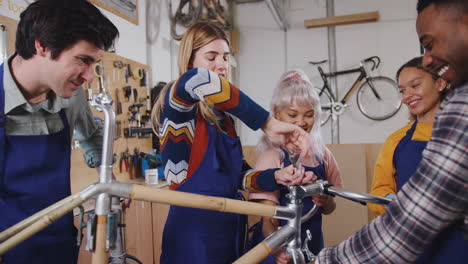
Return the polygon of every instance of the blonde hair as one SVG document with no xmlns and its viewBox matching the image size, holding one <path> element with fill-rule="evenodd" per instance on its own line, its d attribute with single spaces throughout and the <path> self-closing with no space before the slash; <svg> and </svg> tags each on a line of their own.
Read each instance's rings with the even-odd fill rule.
<svg viewBox="0 0 468 264">
<path fill-rule="evenodd" d="M 288 107 L 294 102 L 299 105 L 308 106 L 312 107 L 314 110 L 314 123 L 310 133 L 310 135 L 313 141 L 313 145 L 309 151 L 313 155 L 317 156 L 320 160 L 323 159 L 325 146 L 322 137 L 320 127 L 321 106 L 317 90 L 313 86 L 306 74 L 301 69 L 297 69 L 286 72 L 282 75 L 273 93 L 270 105 L 270 110 L 272 114 L 278 112 Z M 263 136 L 257 146 L 257 151 L 260 153 L 269 148 L 276 148 L 283 156 L 283 152 L 277 147 L 273 146 L 266 136 Z"/>
<path fill-rule="evenodd" d="M 196 53 L 200 48 L 215 40 L 221 39 L 226 41 L 229 46 L 229 42 L 223 30 L 216 25 L 206 22 L 199 22 L 189 28 L 184 35 L 180 43 L 178 61 L 179 77 L 192 68 L 193 61 Z M 161 125 L 160 114 L 163 110 L 165 97 L 169 88 L 173 82 L 166 85 L 161 91 L 153 107 L 151 117 L 153 124 L 153 129 L 157 135 L 159 134 L 158 129 Z M 202 115 L 202 117 L 210 123 L 218 125 L 219 117 L 214 112 L 212 107 L 202 100 L 198 104 L 199 111 Z"/>
</svg>

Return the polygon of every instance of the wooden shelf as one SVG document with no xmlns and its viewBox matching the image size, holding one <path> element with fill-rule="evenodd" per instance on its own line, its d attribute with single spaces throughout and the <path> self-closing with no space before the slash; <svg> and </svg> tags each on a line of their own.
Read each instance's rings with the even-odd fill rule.
<svg viewBox="0 0 468 264">
<path fill-rule="evenodd" d="M 311 28 L 331 26 L 351 24 L 359 23 L 376 22 L 379 18 L 379 11 L 373 11 L 375 12 L 362 13 L 347 15 L 329 17 L 316 19 L 304 20 L 304 24 L 305 28 Z"/>
</svg>

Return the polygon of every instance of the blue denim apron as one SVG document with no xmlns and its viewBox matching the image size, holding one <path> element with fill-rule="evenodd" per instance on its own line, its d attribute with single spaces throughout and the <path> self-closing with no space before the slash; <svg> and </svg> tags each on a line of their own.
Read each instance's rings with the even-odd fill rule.
<svg viewBox="0 0 468 264">
<path fill-rule="evenodd" d="M 49 135 L 13 136 L 5 135 L 3 71 L 3 63 L 0 67 L 0 114 L 1 118 L 0 125 L 0 232 L 37 212 L 70 195 L 70 151 L 71 147 L 70 130 L 65 113 L 61 109 L 60 116 L 64 126 L 63 130 Z M 73 215 L 69 213 L 33 236 L 18 245 L 4 254 L 2 264 L 61 264 L 76 263 L 78 251 L 76 244 L 76 229 L 73 224 Z"/>
<path fill-rule="evenodd" d="M 422 264 L 447 264 L 445 263 L 458 264 L 467 263 L 468 257 L 468 241 L 463 239 L 463 233 L 457 225 L 452 225 L 452 226 L 443 231 L 436 237 L 434 241 L 417 260 L 415 263 Z M 407 132 L 396 147 L 394 155 L 394 165 L 396 170 L 397 190 L 399 191 L 402 187 L 416 171 L 422 158 L 422 153 L 427 145 L 427 141 L 417 141 L 411 139 L 418 123 L 415 121 L 411 128 Z"/>
<path fill-rule="evenodd" d="M 301 225 L 301 241 L 304 242 L 306 238 L 306 230 L 310 231 L 312 235 L 312 240 L 308 242 L 308 247 L 316 256 L 320 250 L 324 248 L 324 244 L 322 228 L 322 209 L 320 206 L 319 209 L 311 219 Z M 263 220 L 261 221 L 251 228 L 251 232 L 254 232 L 248 244 L 254 246 L 265 239 L 262 233 Z M 320 160 L 320 164 L 316 167 L 312 167 L 304 166 L 305 171 L 312 171 L 316 175 L 318 180 L 326 180 L 324 163 Z M 311 197 L 303 200 L 303 206 L 302 215 L 306 214 L 313 206 L 314 204 Z M 285 206 L 288 200 L 285 196 L 288 192 L 287 188 L 282 188 L 280 192 L 280 205 Z M 269 256 L 260 264 L 274 264 L 276 263 L 273 256 Z M 285 157 L 284 161 L 284 167 L 291 165 L 291 163 L 288 158 L 288 154 L 284 152 Z M 280 226 L 286 225 L 287 221 L 285 220 L 280 220 Z"/>
<path fill-rule="evenodd" d="M 240 256 L 243 248 L 245 228 L 247 217 L 242 215 L 175 206 L 171 206 L 164 229 L 162 247 L 161 264 L 216 264 L 231 263 Z M 238 191 L 243 163 L 242 151 L 239 138 L 235 134 L 230 136 L 218 130 L 212 125 L 205 122 L 198 113 L 194 142 L 199 143 L 203 141 L 207 142 L 205 153 L 200 164 L 189 178 L 175 190 L 198 194 L 235 199 L 239 199 Z M 190 161 L 200 157 L 202 151 L 195 147 L 195 143 L 191 152 Z M 234 132 L 232 124 L 228 119 L 227 126 Z M 189 165 L 189 176 L 191 170 Z"/>
</svg>

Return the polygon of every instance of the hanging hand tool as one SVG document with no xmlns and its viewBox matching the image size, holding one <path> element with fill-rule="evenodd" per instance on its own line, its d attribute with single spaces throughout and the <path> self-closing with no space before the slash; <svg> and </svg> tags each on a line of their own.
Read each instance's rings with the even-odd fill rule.
<svg viewBox="0 0 468 264">
<path fill-rule="evenodd" d="M 137 80 L 141 80 L 143 77 L 143 69 L 139 68 L 135 68 L 132 73 L 132 75 L 133 79 Z"/>
<path fill-rule="evenodd" d="M 114 61 L 113 62 L 113 66 L 118 69 L 117 72 L 117 80 L 120 81 L 120 77 L 122 68 L 124 67 L 124 63 L 122 61 L 118 60 Z"/>
<path fill-rule="evenodd" d="M 133 76 L 133 73 L 132 73 L 130 64 L 126 64 L 125 71 L 125 79 L 127 84 L 128 82 L 128 78 Z"/>
<path fill-rule="evenodd" d="M 130 99 L 130 95 L 131 97 L 132 90 L 131 86 L 126 86 L 124 87 L 123 88 L 124 92 L 124 96 L 125 96 L 127 103 Z"/>
<path fill-rule="evenodd" d="M 133 77 L 133 73 L 131 67 L 131 65 L 129 64 L 126 65 L 127 67 L 129 77 Z"/>
<path fill-rule="evenodd" d="M 136 117 L 137 125 L 135 126 L 140 127 L 141 127 L 141 116 L 140 107 L 144 107 L 146 105 L 142 104 L 134 104 L 130 106 L 129 107 L 129 112 L 132 113 L 133 117 Z"/>
<path fill-rule="evenodd" d="M 120 90 L 118 89 L 115 90 L 116 104 L 115 103 L 116 107 L 116 115 L 122 114 L 122 105 L 120 99 L 120 95 L 119 97 Z"/>
<path fill-rule="evenodd" d="M 137 148 L 134 149 L 134 154 L 132 155 L 133 171 L 134 172 L 133 174 L 135 178 L 141 176 L 141 164 L 140 160 L 139 149 Z"/>
<path fill-rule="evenodd" d="M 125 76 L 125 81 L 128 85 L 128 81 L 129 75 L 127 67 L 126 66 L 124 70 Z"/>
<path fill-rule="evenodd" d="M 115 136 L 114 138 L 115 140 L 120 138 L 121 136 L 121 129 L 122 131 L 121 124 L 121 120 L 116 120 Z"/>
<path fill-rule="evenodd" d="M 117 61 L 113 61 L 113 66 L 119 69 L 122 69 L 124 67 L 124 63 L 122 61 L 118 60 Z"/>
<path fill-rule="evenodd" d="M 8 59 L 7 42 L 7 26 L 3 24 L 0 24 L 0 34 L 2 47 L 1 51 L 2 61 L 6 61 Z M 0 264 L 1 262 L 1 257 L 0 259 Z"/>
<path fill-rule="evenodd" d="M 128 172 L 129 166 L 128 161 L 127 152 L 121 152 L 121 155 L 119 163 L 119 170 L 121 174 L 123 172 L 122 165 L 123 163 L 125 166 L 125 171 Z"/>
<path fill-rule="evenodd" d="M 133 93 L 134 101 L 135 105 L 138 101 L 137 102 L 138 98 L 138 90 L 135 88 L 133 88 Z"/>
<path fill-rule="evenodd" d="M 97 78 L 98 76 L 99 82 L 99 93 L 105 93 L 106 91 L 104 84 L 104 67 L 100 64 L 96 63 L 94 67 L 94 73 Z"/>
<path fill-rule="evenodd" d="M 88 101 L 91 101 L 92 99 L 93 94 L 93 90 L 91 85 L 92 84 L 88 82 L 87 85 L 88 86 L 87 91 L 88 91 L 87 93 L 88 97 Z"/>
<path fill-rule="evenodd" d="M 141 80 L 140 81 L 140 86 L 144 86 L 146 89 L 146 113 L 148 116 L 151 111 L 151 102 L 150 98 L 151 94 L 149 86 L 148 77 L 148 72 L 144 70 L 142 70 L 142 74 L 143 76 Z"/>
</svg>

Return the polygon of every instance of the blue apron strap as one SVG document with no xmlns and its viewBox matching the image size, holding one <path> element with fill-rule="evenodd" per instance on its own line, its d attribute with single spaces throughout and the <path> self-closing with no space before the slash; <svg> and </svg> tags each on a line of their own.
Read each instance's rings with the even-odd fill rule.
<svg viewBox="0 0 468 264">
<path fill-rule="evenodd" d="M 410 140 L 411 140 L 413 134 L 416 128 L 417 124 L 417 120 L 416 119 L 410 129 L 407 130 L 406 135 L 411 135 Z"/>
<path fill-rule="evenodd" d="M 0 173 L 2 176 L 5 168 L 4 166 L 5 152 L 5 130 L 6 116 L 4 112 L 4 108 L 5 102 L 3 75 L 4 75 L 4 64 L 1 64 L 0 67 Z M 1 177 L 0 180 L 0 186 L 2 186 L 3 179 Z"/>
</svg>

